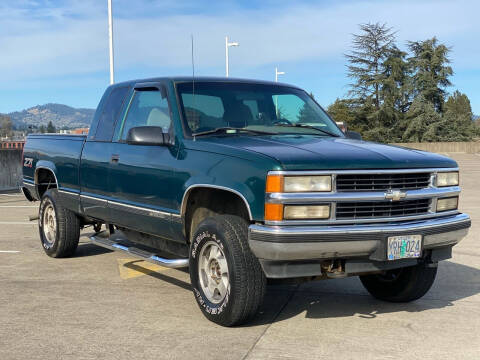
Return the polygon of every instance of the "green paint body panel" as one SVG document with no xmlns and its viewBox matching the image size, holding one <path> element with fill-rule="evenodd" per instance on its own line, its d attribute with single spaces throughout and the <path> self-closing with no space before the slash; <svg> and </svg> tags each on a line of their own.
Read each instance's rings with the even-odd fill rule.
<svg viewBox="0 0 480 360">
<path fill-rule="evenodd" d="M 272 170 L 325 170 L 358 169 L 433 168 L 450 168 L 458 166 L 454 161 L 446 157 L 421 151 L 349 139 L 310 135 L 214 136 L 192 139 L 184 137 L 182 121 L 175 91 L 175 82 L 191 80 L 190 78 L 159 78 L 119 84 L 109 87 L 102 98 L 87 136 L 49 135 L 29 135 L 23 157 L 33 158 L 33 167 L 24 167 L 24 181 L 33 182 L 36 169 L 45 167 L 55 174 L 64 204 L 78 214 L 176 241 L 185 242 L 181 212 L 182 201 L 189 188 L 199 186 L 226 188 L 241 196 L 248 205 L 252 221 L 263 222 L 266 174 Z M 95 135 L 104 105 L 115 86 L 130 86 L 130 97 L 136 83 L 158 83 L 166 88 L 174 130 L 174 141 L 168 146 L 131 145 L 121 142 L 95 141 Z M 116 119 L 117 123 L 124 117 L 123 110 Z M 114 154 L 119 161 L 111 162 Z"/>
</svg>

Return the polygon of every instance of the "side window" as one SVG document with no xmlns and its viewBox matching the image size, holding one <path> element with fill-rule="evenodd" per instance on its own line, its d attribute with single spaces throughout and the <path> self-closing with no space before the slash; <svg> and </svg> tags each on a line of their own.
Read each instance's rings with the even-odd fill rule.
<svg viewBox="0 0 480 360">
<path fill-rule="evenodd" d="M 95 140 L 100 141 L 111 141 L 116 120 L 119 114 L 124 99 L 128 91 L 129 87 L 120 87 L 113 89 L 111 93 L 103 108 L 103 111 L 98 123 L 96 132 L 95 136 Z"/>
<path fill-rule="evenodd" d="M 133 96 L 124 121 L 120 130 L 121 140 L 126 140 L 129 130 L 134 127 L 145 126 L 152 126 L 161 127 L 164 132 L 169 132 L 171 125 L 170 111 L 169 110 L 167 97 L 162 97 L 162 93 L 156 89 L 153 90 L 149 88 L 148 90 L 136 90 Z"/>
</svg>

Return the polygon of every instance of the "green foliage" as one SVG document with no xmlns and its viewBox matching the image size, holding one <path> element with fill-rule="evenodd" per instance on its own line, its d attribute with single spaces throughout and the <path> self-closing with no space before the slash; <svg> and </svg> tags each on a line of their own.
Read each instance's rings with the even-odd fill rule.
<svg viewBox="0 0 480 360">
<path fill-rule="evenodd" d="M 473 115 L 469 98 L 464 94 L 457 90 L 449 97 L 444 106 L 444 111 L 446 112 L 451 111 L 459 115 L 464 115 L 473 120 Z"/>
<path fill-rule="evenodd" d="M 47 133 L 56 133 L 56 129 L 52 122 L 53 121 L 49 121 L 46 129 Z"/>
<path fill-rule="evenodd" d="M 355 81 L 350 85 L 350 90 L 349 94 L 362 103 L 368 98 L 373 98 L 373 103 L 378 110 L 381 102 L 381 88 L 384 77 L 382 73 L 382 64 L 389 54 L 389 50 L 392 46 L 395 40 L 395 34 L 384 24 L 375 23 L 375 24 L 368 23 L 360 25 L 361 33 L 353 36 L 353 43 L 351 52 L 345 55 L 349 63 L 348 68 L 348 76 Z"/>
<path fill-rule="evenodd" d="M 446 87 L 451 86 L 449 78 L 453 73 L 453 69 L 447 64 L 450 63 L 448 56 L 450 49 L 443 44 L 439 44 L 436 37 L 423 41 L 409 42 L 409 48 L 413 56 L 409 59 L 415 72 L 413 78 L 414 87 L 416 95 L 424 96 L 425 100 L 434 104 L 436 110 L 442 112 L 446 93 Z"/>
<path fill-rule="evenodd" d="M 39 128 L 39 132 L 43 134 L 44 133 L 46 132 L 46 129 L 44 125 L 41 125 Z"/>
<path fill-rule="evenodd" d="M 0 137 L 11 137 L 13 133 L 12 131 L 13 129 L 13 125 L 11 120 L 9 116 L 3 115 L 0 114 Z"/>
<path fill-rule="evenodd" d="M 360 25 L 360 34 L 354 35 L 352 45 L 353 50 L 346 55 L 348 63 L 348 76 L 354 80 L 350 85 L 349 98 L 337 100 L 326 109 L 334 119 L 346 123 L 349 129 L 361 133 L 366 140 L 385 142 L 458 141 L 470 141 L 480 135 L 479 126 L 475 126 L 469 98 L 457 90 L 445 101 L 447 94 L 446 88 L 451 85 L 450 78 L 453 73 L 448 56 L 450 49 L 435 38 L 407 43 L 410 54 L 397 48 L 394 33 L 390 27 L 376 23 L 372 24 Z"/>
</svg>

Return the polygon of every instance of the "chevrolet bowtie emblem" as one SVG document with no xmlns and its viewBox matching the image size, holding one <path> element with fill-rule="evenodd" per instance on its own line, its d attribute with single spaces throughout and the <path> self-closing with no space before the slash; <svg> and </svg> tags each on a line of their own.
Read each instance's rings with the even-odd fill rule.
<svg viewBox="0 0 480 360">
<path fill-rule="evenodd" d="M 388 190 L 385 194 L 385 199 L 388 199 L 394 201 L 398 201 L 406 197 L 406 193 L 399 190 Z"/>
</svg>

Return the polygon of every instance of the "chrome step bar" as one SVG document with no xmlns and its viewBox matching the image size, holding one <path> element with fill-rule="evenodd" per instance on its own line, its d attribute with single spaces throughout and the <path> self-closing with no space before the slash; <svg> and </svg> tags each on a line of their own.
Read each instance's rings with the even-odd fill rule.
<svg viewBox="0 0 480 360">
<path fill-rule="evenodd" d="M 90 237 L 90 239 L 94 244 L 111 250 L 122 251 L 139 258 L 145 261 L 169 268 L 183 268 L 189 266 L 189 258 L 171 259 L 163 258 L 153 253 L 131 246 L 125 246 L 119 242 L 127 240 L 116 233 L 109 237 L 108 231 L 103 231 Z"/>
</svg>

